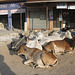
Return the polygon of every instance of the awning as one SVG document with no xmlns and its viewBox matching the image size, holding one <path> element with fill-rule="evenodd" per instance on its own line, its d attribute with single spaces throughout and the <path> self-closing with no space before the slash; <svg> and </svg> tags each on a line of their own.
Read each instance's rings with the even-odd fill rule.
<svg viewBox="0 0 75 75">
<path fill-rule="evenodd" d="M 48 2 L 75 2 L 75 0 L 26 0 L 26 3 L 37 3 Z"/>
</svg>

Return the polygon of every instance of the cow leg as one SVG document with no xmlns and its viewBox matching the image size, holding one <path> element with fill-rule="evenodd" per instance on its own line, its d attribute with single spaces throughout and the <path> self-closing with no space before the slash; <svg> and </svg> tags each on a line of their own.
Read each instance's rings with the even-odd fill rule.
<svg viewBox="0 0 75 75">
<path fill-rule="evenodd" d="M 33 68 L 37 67 L 36 66 L 34 62 L 33 64 L 33 59 L 30 59 L 24 62 L 25 65 L 29 65 Z"/>
<path fill-rule="evenodd" d="M 45 65 L 41 59 L 39 59 L 35 62 L 36 68 L 49 68 L 49 66 Z"/>
<path fill-rule="evenodd" d="M 63 51 L 62 53 L 58 52 L 54 54 L 56 56 L 63 55 Z"/>
<path fill-rule="evenodd" d="M 28 60 L 23 63 L 26 65 L 30 65 L 32 61 L 33 63 L 33 60 L 31 59 Z"/>
<path fill-rule="evenodd" d="M 37 68 L 50 68 L 50 66 L 40 65 L 38 65 Z"/>
</svg>

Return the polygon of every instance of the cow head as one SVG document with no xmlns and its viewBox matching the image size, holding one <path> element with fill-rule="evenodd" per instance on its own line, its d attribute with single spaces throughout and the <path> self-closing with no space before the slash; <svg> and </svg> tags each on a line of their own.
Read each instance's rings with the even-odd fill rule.
<svg viewBox="0 0 75 75">
<path fill-rule="evenodd" d="M 17 53 L 19 55 L 23 54 L 24 56 L 27 52 L 27 50 L 25 45 L 21 45 L 20 48 Z"/>
<path fill-rule="evenodd" d="M 72 39 L 72 36 L 70 31 L 68 29 L 66 33 L 65 32 L 65 37 L 71 39 Z"/>
</svg>

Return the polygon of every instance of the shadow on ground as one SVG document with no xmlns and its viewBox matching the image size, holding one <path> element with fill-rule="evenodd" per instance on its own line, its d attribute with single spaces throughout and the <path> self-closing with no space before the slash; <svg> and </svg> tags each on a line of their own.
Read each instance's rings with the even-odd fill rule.
<svg viewBox="0 0 75 75">
<path fill-rule="evenodd" d="M 11 44 L 9 44 L 7 45 L 10 55 L 17 55 L 18 57 L 17 52 L 18 50 L 13 49 L 11 48 Z M 26 61 L 26 57 L 23 55 L 18 55 L 23 59 L 22 63 L 24 63 Z"/>
<path fill-rule="evenodd" d="M 4 61 L 4 56 L 2 55 L 0 55 L 0 75 L 16 75 L 10 68 Z"/>
</svg>

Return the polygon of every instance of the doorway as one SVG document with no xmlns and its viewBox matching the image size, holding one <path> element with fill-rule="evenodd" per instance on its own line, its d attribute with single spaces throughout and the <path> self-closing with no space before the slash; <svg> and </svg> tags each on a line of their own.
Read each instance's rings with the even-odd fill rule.
<svg viewBox="0 0 75 75">
<path fill-rule="evenodd" d="M 14 28 L 21 29 L 20 22 L 20 13 L 15 13 L 17 14 L 12 14 L 12 25 Z M 22 13 L 22 30 L 24 30 L 24 26 L 25 18 L 25 13 Z"/>
</svg>

